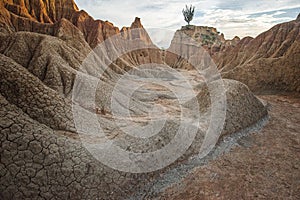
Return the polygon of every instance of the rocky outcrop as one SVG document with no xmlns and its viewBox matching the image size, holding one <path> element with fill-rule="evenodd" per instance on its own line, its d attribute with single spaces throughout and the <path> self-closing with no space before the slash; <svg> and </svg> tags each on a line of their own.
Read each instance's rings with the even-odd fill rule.
<svg viewBox="0 0 300 200">
<path fill-rule="evenodd" d="M 183 26 L 181 29 L 176 32 L 172 42 L 181 43 L 180 38 L 176 37 L 176 35 L 185 35 L 189 37 L 194 40 L 194 41 L 200 45 L 212 56 L 218 53 L 227 49 L 227 48 L 235 46 L 240 40 L 240 38 L 236 36 L 231 40 L 225 40 L 224 35 L 223 33 L 218 32 L 216 28 L 212 27 L 187 25 L 188 26 Z"/>
<path fill-rule="evenodd" d="M 6 9 L 12 14 L 22 17 L 27 18 L 33 21 L 41 22 L 42 23 L 53 23 L 58 21 L 63 18 L 70 19 L 74 13 L 75 12 L 79 11 L 78 7 L 77 6 L 74 1 L 74 0 L 34 0 L 30 1 L 26 0 L 4 0 L 4 4 Z"/>
<path fill-rule="evenodd" d="M 225 40 L 224 35 L 219 33 L 216 28 L 203 26 L 197 26 L 187 25 L 189 26 L 184 26 L 179 30 L 176 31 L 170 46 L 167 50 L 163 52 L 163 59 L 167 64 L 173 68 L 185 69 L 190 70 L 197 68 L 198 69 L 203 68 L 202 64 L 197 62 L 203 61 L 206 57 L 211 61 L 210 57 L 214 58 L 223 52 L 227 52 L 227 50 L 232 48 L 238 44 L 240 40 L 237 36 L 231 40 Z M 193 65 L 190 61 L 193 60 Z M 197 63 L 198 66 L 193 66 Z"/>
<path fill-rule="evenodd" d="M 251 90 L 256 91 L 274 90 L 295 91 L 300 91 L 300 82 L 299 78 L 300 70 L 299 66 L 300 64 L 300 21 L 298 20 L 288 22 L 277 25 L 255 38 L 246 37 L 238 43 L 236 47 L 229 49 L 225 52 L 218 55 L 215 59 L 219 69 L 221 70 L 223 77 L 237 80 L 242 82 L 249 86 Z"/>
<path fill-rule="evenodd" d="M 141 22 L 140 18 L 136 17 L 134 21 L 131 25 L 130 27 L 124 27 L 121 29 L 121 33 L 124 38 L 128 40 L 132 40 L 139 39 L 145 42 L 146 45 L 148 45 L 152 44 L 152 42 L 148 34 L 141 23 Z M 134 31 L 133 35 L 131 31 L 133 29 L 139 29 L 136 31 Z"/>
<path fill-rule="evenodd" d="M 106 39 L 116 34 L 120 34 L 119 28 L 114 26 L 113 24 L 107 21 L 98 20 L 94 20 L 89 14 L 82 10 L 81 11 L 74 13 L 74 14 L 70 20 L 84 35 L 86 41 L 90 44 L 91 48 L 95 48 L 98 44 L 102 42 Z"/>
<path fill-rule="evenodd" d="M 78 7 L 73 0 L 53 0 L 29 1 L 21 0 L 15 1 L 5 0 L 4 2 L 0 2 L 0 27 L 1 33 L 8 33 L 22 31 L 28 31 L 57 36 L 54 34 L 57 33 L 62 24 L 64 24 L 65 30 L 70 29 L 71 33 L 77 32 L 76 28 L 82 33 L 85 40 L 90 46 L 91 48 L 95 48 L 100 43 L 112 36 L 120 33 L 119 28 L 114 26 L 111 22 L 99 20 L 95 20 L 86 12 L 82 10 L 79 11 Z M 134 39 L 139 38 L 150 44 L 151 40 L 141 24 L 140 19 L 136 17 L 130 28 L 123 28 L 124 36 L 128 39 L 130 38 Z M 131 37 L 129 29 L 141 28 L 140 34 L 132 35 Z M 75 26 L 72 27 L 67 21 L 71 22 Z M 69 37 L 75 36 L 72 34 Z"/>
<path fill-rule="evenodd" d="M 45 34 L 52 34 L 53 30 L 50 25 L 65 19 L 69 20 L 72 17 L 74 13 L 78 12 L 78 9 L 76 5 L 73 0 L 64 0 L 56 1 L 52 0 L 50 1 L 46 0 L 36 1 L 29 1 L 19 0 L 15 1 L 5 0 L 0 2 L 0 11 L 1 9 L 0 18 L 0 25 L 2 33 L 7 33 L 21 31 L 26 31 L 37 32 Z"/>
</svg>

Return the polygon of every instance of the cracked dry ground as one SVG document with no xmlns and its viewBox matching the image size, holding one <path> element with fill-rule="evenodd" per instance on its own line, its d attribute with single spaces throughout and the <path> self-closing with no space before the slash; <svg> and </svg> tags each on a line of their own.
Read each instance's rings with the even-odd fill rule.
<svg viewBox="0 0 300 200">
<path fill-rule="evenodd" d="M 228 153 L 222 156 L 205 166 L 194 169 L 185 179 L 165 190 L 158 199 L 196 199 L 295 199 L 300 199 L 300 101 L 300 97 L 299 94 L 295 95 L 261 95 L 260 98 L 270 103 L 270 122 L 258 133 L 254 133 L 239 140 L 238 146 L 234 148 Z"/>
</svg>

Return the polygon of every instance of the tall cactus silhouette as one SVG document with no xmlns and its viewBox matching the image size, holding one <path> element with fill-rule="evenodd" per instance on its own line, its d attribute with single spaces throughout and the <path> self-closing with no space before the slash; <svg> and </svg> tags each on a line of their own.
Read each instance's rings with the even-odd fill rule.
<svg viewBox="0 0 300 200">
<path fill-rule="evenodd" d="M 182 10 L 183 16 L 184 14 L 184 19 L 188 24 L 189 26 L 190 24 L 190 23 L 193 19 L 195 9 L 194 5 L 193 7 L 191 4 L 189 8 L 186 4 L 186 8 Z"/>
</svg>

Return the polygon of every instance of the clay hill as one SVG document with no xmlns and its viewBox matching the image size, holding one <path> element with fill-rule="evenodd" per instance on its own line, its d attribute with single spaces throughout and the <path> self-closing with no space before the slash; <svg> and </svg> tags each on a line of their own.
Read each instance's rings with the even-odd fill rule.
<svg viewBox="0 0 300 200">
<path fill-rule="evenodd" d="M 224 77 L 238 80 L 246 84 L 254 91 L 268 91 L 272 90 L 285 91 L 293 91 L 300 92 L 300 85 L 299 78 L 300 70 L 299 66 L 300 62 L 300 20 L 299 17 L 295 20 L 277 25 L 276 26 L 254 38 L 247 37 L 243 39 L 234 47 L 229 49 L 225 52 L 218 55 L 215 60 Z"/>
<path fill-rule="evenodd" d="M 261 190 L 268 194 L 275 185 L 280 192 L 290 191 L 292 197 L 297 197 L 298 193 L 293 193 L 295 184 L 299 179 L 299 159 L 294 154 L 299 154 L 299 116 L 291 111 L 299 109 L 299 98 L 255 96 L 249 87 L 255 92 L 263 90 L 299 91 L 299 23 L 299 19 L 279 25 L 255 38 L 226 40 L 215 28 L 191 26 L 185 27 L 175 33 L 170 49 L 162 50 L 153 45 L 139 18 L 135 18 L 130 27 L 117 28 L 111 22 L 93 19 L 87 12 L 79 9 L 73 0 L 0 0 L 0 154 L 0 199 L 124 199 L 181 198 L 179 194 L 169 194 L 167 188 L 182 180 L 181 174 L 189 173 L 204 163 L 209 163 L 218 174 L 224 173 L 222 181 L 216 182 L 216 188 L 228 180 L 228 188 L 219 197 L 225 197 L 238 185 L 247 185 L 247 181 L 238 175 L 238 180 L 232 180 L 232 171 L 243 173 L 249 169 L 254 170 L 253 179 L 262 180 L 265 185 Z M 135 161 L 136 155 L 151 153 L 165 147 L 175 138 L 179 129 L 183 136 L 168 156 L 155 160 L 150 156 L 139 156 L 150 159 L 149 167 L 156 167 L 173 155 L 178 153 L 184 142 L 193 139 L 188 147 L 170 164 L 155 171 L 145 173 L 147 165 Z M 101 163 L 93 152 L 94 148 L 104 143 L 108 138 L 122 150 L 130 153 L 128 158 L 116 160 L 115 168 L 104 162 L 117 158 L 117 151 L 107 151 L 108 157 Z M 167 64 L 183 74 L 190 81 L 192 90 L 198 93 L 190 97 L 182 80 L 166 69 L 142 71 L 136 66 L 154 64 Z M 216 148 L 203 159 L 197 160 L 202 142 L 207 140 L 206 133 L 213 125 L 222 122 L 223 127 L 208 140 L 215 140 Z M 125 131 L 147 133 L 148 129 L 142 128 L 150 123 L 163 125 L 156 134 L 148 138 L 136 138 Z M 206 61 L 202 68 L 207 74 L 199 74 L 192 70 L 189 61 L 201 62 L 204 57 Z M 264 173 L 261 169 L 268 169 L 276 160 L 279 179 L 273 180 L 269 172 Z M 116 117 L 113 109 L 112 99 L 119 110 L 129 110 L 129 116 Z M 189 45 L 189 38 L 204 48 L 200 51 Z M 134 174 L 126 161 L 132 158 L 136 167 Z M 221 79 L 212 61 L 211 56 L 217 64 L 222 74 L 226 79 Z M 221 168 L 224 159 L 235 168 Z M 188 190 L 197 195 L 192 188 L 187 187 L 181 190 L 174 188 L 178 192 Z M 199 111 L 201 119 L 197 127 L 196 116 Z M 283 134 L 279 127 L 284 125 L 288 131 Z M 225 107 L 215 108 L 224 99 Z M 169 88 L 173 88 L 181 94 L 176 96 Z M 103 135 L 99 135 L 97 125 L 102 127 Z M 217 73 L 210 79 L 203 81 L 211 73 Z M 218 115 L 214 118 L 209 117 L 214 110 Z M 128 93 L 136 86 L 140 84 L 133 94 Z M 269 114 L 271 114 L 270 125 L 264 126 L 268 121 Z M 128 76 L 125 83 L 122 82 L 124 74 Z M 241 149 L 231 148 L 241 143 Z M 260 168 L 256 169 L 253 163 L 259 163 Z M 280 180 L 286 180 L 286 188 Z M 279 109 L 282 104 L 286 113 Z M 183 57 L 178 57 L 174 52 L 180 53 Z M 119 94 L 114 96 L 116 86 Z M 289 196 L 285 193 L 281 193 L 283 198 Z M 265 134 L 261 137 L 261 128 Z M 235 155 L 228 155 L 232 150 Z M 126 74 L 130 70 L 134 71 L 130 74 Z M 182 116 L 186 120 L 182 124 Z M 294 179 L 289 177 L 294 173 Z M 243 196 L 228 196 L 232 198 Z M 238 182 L 242 184 L 230 184 Z"/>
</svg>

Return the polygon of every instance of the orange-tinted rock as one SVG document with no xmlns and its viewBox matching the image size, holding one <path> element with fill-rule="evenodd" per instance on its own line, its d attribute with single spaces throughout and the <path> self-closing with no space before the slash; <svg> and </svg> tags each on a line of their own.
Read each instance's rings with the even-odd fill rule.
<svg viewBox="0 0 300 200">
<path fill-rule="evenodd" d="M 5 0 L 4 2 L 0 2 L 0 31 L 7 34 L 8 33 L 20 31 L 28 31 L 51 35 L 58 31 L 54 29 L 58 27 L 51 24 L 61 23 L 61 20 L 66 19 L 76 26 L 83 34 L 85 39 L 92 48 L 96 47 L 97 44 L 114 35 L 120 33 L 119 28 L 114 26 L 111 22 L 99 20 L 94 20 L 89 14 L 82 10 L 80 11 L 73 0 L 42 0 L 38 1 L 18 0 L 14 1 L 10 0 Z M 134 39 L 139 38 L 148 43 L 151 42 L 150 38 L 145 30 L 144 30 L 139 18 L 135 18 L 137 19 L 132 23 L 131 27 L 126 29 L 123 34 L 129 39 Z M 141 28 L 140 34 L 130 35 L 129 29 L 133 29 L 136 28 Z M 67 32 L 73 32 L 72 30 Z"/>
<path fill-rule="evenodd" d="M 75 12 L 79 10 L 77 6 L 74 1 L 75 0 L 4 0 L 4 3 L 7 10 L 14 14 L 19 16 L 28 18 L 32 20 L 44 23 L 53 23 L 63 18 L 65 18 L 69 19 L 74 13 Z"/>
<path fill-rule="evenodd" d="M 119 29 L 116 27 L 111 23 L 107 21 L 98 20 L 94 20 L 89 14 L 84 11 L 78 11 L 80 12 L 76 12 L 70 20 L 75 26 L 79 28 L 84 35 L 86 40 L 90 45 L 93 49 L 96 45 L 111 36 L 119 33 Z"/>
</svg>

